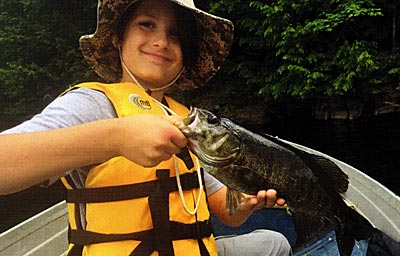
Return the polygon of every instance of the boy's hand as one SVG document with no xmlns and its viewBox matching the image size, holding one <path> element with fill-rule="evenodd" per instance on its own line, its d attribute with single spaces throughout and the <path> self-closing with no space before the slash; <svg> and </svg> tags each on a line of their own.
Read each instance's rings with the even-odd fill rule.
<svg viewBox="0 0 400 256">
<path fill-rule="evenodd" d="M 160 115 L 145 114 L 143 115 L 137 115 L 119 119 L 122 131 L 117 141 L 121 144 L 119 147 L 119 153 L 138 164 L 147 167 L 155 166 L 161 162 L 169 159 L 172 155 L 180 152 L 181 148 L 185 147 L 187 143 L 186 138 L 174 124 L 174 120 Z"/>
</svg>

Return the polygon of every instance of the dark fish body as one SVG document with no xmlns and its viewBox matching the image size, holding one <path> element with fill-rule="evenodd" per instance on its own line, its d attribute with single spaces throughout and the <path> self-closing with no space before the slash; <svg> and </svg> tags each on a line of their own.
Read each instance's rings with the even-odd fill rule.
<svg viewBox="0 0 400 256">
<path fill-rule="evenodd" d="M 339 251 L 342 256 L 350 255 L 356 240 L 366 239 L 372 234 L 373 228 L 371 224 L 355 210 L 347 206 L 342 197 L 348 186 L 348 177 L 337 165 L 328 159 L 302 151 L 272 136 L 256 134 L 238 125 L 227 119 L 220 119 L 205 110 L 193 109 L 185 121 L 189 130 L 183 131 L 189 138 L 189 147 L 198 157 L 208 172 L 224 183 L 230 188 L 248 194 L 255 194 L 260 190 L 270 188 L 277 190 L 279 195 L 285 199 L 294 221 L 298 238 L 298 247 L 305 246 L 317 238 L 329 229 L 335 228 Z M 229 198 L 228 194 L 228 203 L 234 202 L 235 208 L 240 202 L 236 199 Z"/>
</svg>

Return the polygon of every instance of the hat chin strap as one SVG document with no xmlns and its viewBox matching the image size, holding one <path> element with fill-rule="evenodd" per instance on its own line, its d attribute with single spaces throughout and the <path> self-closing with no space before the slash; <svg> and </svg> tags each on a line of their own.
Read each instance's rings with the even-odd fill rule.
<svg viewBox="0 0 400 256">
<path fill-rule="evenodd" d="M 184 70 L 184 67 L 183 67 L 174 79 L 164 86 L 152 89 L 148 88 L 149 89 L 145 89 L 139 82 L 126 65 L 123 59 L 121 53 L 120 56 L 121 65 L 123 68 L 128 74 L 134 83 L 135 83 L 141 88 L 149 94 L 152 95 L 150 94 L 154 91 L 158 91 L 163 90 L 173 85 L 180 77 Z"/>
</svg>

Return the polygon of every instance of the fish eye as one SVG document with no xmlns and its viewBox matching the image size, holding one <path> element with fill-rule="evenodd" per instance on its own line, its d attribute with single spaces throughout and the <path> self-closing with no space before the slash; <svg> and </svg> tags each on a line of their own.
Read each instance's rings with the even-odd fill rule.
<svg viewBox="0 0 400 256">
<path fill-rule="evenodd" d="M 200 118 L 206 121 L 210 124 L 216 124 L 220 122 L 220 118 L 216 116 L 216 115 L 211 112 L 207 110 L 202 109 L 198 111 L 200 115 L 202 117 Z"/>
<path fill-rule="evenodd" d="M 216 115 L 210 113 L 207 118 L 208 123 L 213 124 L 217 124 L 220 120 Z"/>
</svg>

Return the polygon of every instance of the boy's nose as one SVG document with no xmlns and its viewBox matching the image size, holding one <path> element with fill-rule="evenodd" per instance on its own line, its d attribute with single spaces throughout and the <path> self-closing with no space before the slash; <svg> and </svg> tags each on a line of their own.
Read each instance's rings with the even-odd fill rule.
<svg viewBox="0 0 400 256">
<path fill-rule="evenodd" d="M 153 42 L 154 45 L 159 47 L 162 48 L 168 48 L 169 42 L 168 33 L 159 31 L 161 32 L 159 32 L 155 33 L 154 37 Z"/>
</svg>

